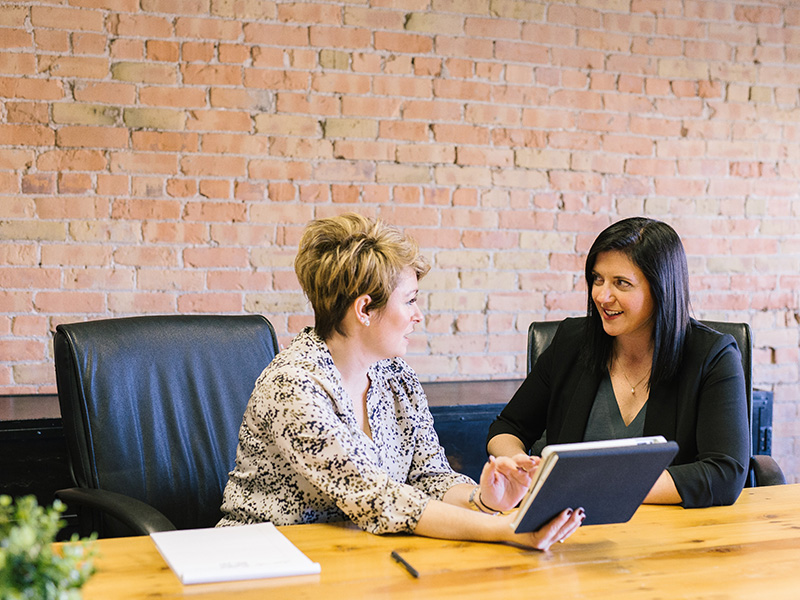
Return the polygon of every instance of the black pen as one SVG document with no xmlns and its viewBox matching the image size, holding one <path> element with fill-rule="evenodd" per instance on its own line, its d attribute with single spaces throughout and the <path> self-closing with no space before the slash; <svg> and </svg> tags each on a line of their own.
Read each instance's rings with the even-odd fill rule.
<svg viewBox="0 0 800 600">
<path fill-rule="evenodd" d="M 392 551 L 391 556 L 394 560 L 402 565 L 414 578 L 418 578 L 419 574 L 417 570 L 410 564 L 396 551 Z"/>
</svg>

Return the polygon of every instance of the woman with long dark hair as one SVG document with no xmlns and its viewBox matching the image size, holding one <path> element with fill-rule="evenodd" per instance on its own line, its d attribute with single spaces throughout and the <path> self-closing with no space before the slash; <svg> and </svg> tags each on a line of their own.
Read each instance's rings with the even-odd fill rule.
<svg viewBox="0 0 800 600">
<path fill-rule="evenodd" d="M 621 220 L 605 229 L 595 240 L 586 258 L 585 275 L 588 291 L 586 317 L 566 319 L 513 398 L 490 428 L 487 448 L 493 456 L 514 456 L 527 453 L 546 431 L 547 444 L 658 435 L 678 442 L 680 449 L 672 464 L 664 471 L 644 501 L 696 507 L 734 503 L 743 488 L 749 457 L 749 433 L 744 378 L 739 351 L 733 338 L 710 329 L 690 317 L 688 270 L 683 244 L 672 226 L 656 220 L 638 217 Z"/>
</svg>

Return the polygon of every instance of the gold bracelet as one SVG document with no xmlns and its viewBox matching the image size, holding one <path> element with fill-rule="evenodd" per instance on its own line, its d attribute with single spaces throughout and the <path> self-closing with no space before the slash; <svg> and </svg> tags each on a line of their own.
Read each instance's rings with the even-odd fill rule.
<svg viewBox="0 0 800 600">
<path fill-rule="evenodd" d="M 500 511 L 492 511 L 484 510 L 484 508 L 489 508 L 484 505 L 480 506 L 483 504 L 480 494 L 479 497 L 480 505 L 475 499 L 475 494 L 480 491 L 480 486 L 475 486 L 470 494 L 469 499 L 469 504 L 473 509 L 485 514 L 488 514 L 494 516 L 500 514 Z"/>
</svg>

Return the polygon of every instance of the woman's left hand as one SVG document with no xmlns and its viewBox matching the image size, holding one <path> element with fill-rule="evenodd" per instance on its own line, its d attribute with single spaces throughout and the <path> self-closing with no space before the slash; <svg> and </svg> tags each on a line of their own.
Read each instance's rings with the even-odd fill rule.
<svg viewBox="0 0 800 600">
<path fill-rule="evenodd" d="M 487 510 L 496 511 L 505 511 L 516 507 L 527 491 L 531 483 L 533 474 L 540 459 L 521 453 L 511 457 L 502 456 L 498 457 L 490 456 L 482 471 L 480 479 L 480 501 Z"/>
</svg>

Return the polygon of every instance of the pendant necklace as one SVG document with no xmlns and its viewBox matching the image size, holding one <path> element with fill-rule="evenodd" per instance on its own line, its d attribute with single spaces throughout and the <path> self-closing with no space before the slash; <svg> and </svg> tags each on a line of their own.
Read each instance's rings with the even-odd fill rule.
<svg viewBox="0 0 800 600">
<path fill-rule="evenodd" d="M 650 369 L 635 385 L 631 383 L 628 377 L 620 365 L 620 370 L 629 386 L 631 386 L 631 394 L 635 396 L 637 387 L 648 378 L 650 374 Z"/>
</svg>

